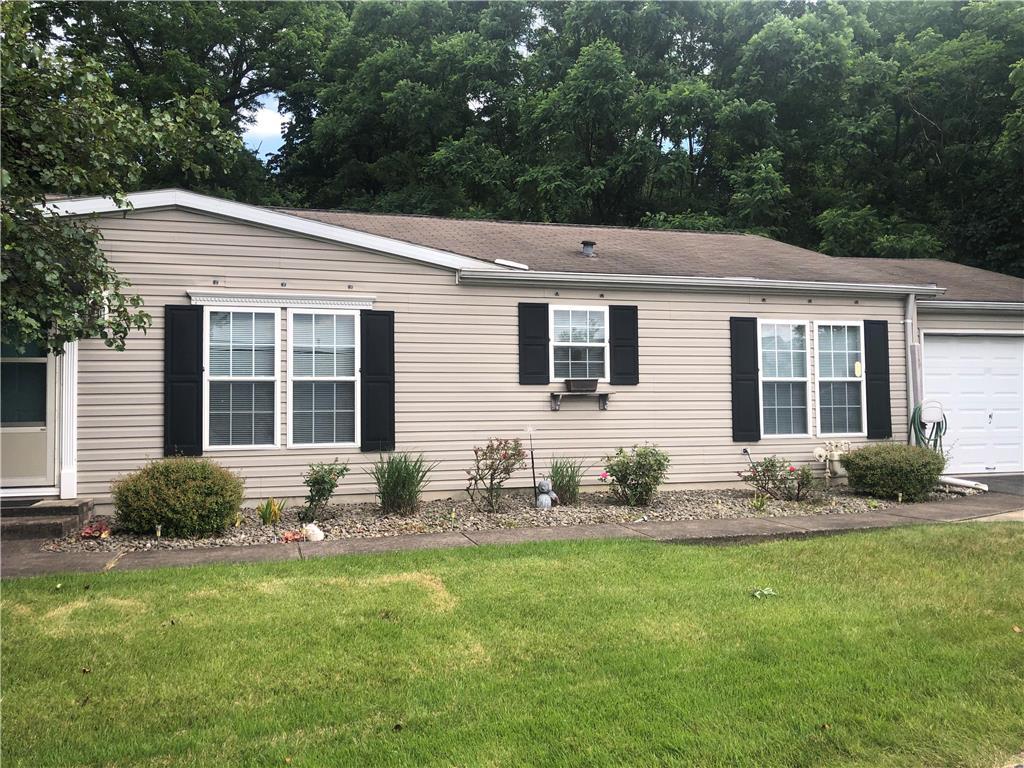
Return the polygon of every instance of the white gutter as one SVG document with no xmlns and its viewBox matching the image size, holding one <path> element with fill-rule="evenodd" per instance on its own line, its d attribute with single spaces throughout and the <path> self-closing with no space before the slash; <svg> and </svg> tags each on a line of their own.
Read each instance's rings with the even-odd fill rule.
<svg viewBox="0 0 1024 768">
<path fill-rule="evenodd" d="M 908 293 L 905 300 L 904 325 L 904 335 L 906 382 L 906 392 L 908 424 L 913 417 L 914 409 L 917 404 L 916 399 L 916 373 L 914 363 L 913 347 L 916 342 L 915 324 L 916 314 L 916 296 L 912 293 Z M 914 444 L 914 433 L 912 428 L 908 430 L 907 441 L 910 445 Z"/>
<path fill-rule="evenodd" d="M 971 312 L 1024 313 L 1024 301 L 1018 302 L 965 301 L 923 300 L 917 303 L 920 310 L 928 311 Z"/>
<path fill-rule="evenodd" d="M 767 292 L 809 291 L 814 293 L 873 294 L 889 294 L 939 296 L 947 290 L 934 285 L 874 284 L 765 279 L 750 277 L 701 277 L 528 271 L 530 272 L 464 269 L 459 272 L 459 282 L 468 285 L 538 285 L 550 287 L 567 287 L 634 288 L 654 290 L 733 290 Z"/>
</svg>

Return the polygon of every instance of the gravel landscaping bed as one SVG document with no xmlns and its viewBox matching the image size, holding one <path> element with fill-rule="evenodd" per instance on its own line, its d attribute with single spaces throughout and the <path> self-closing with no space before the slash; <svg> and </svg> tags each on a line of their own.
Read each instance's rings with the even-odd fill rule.
<svg viewBox="0 0 1024 768">
<path fill-rule="evenodd" d="M 579 505 L 540 510 L 534 508 L 526 496 L 512 495 L 507 498 L 503 512 L 492 514 L 477 512 L 467 500 L 443 499 L 423 503 L 418 513 L 409 517 L 382 516 L 374 503 L 345 504 L 332 507 L 318 524 L 328 540 L 392 536 L 404 534 L 548 526 L 565 526 L 615 522 L 668 521 L 819 514 L 853 514 L 884 509 L 892 503 L 873 500 L 840 490 L 817 502 L 782 502 L 770 500 L 764 510 L 756 510 L 749 505 L 753 494 L 745 489 L 675 491 L 660 493 L 649 508 L 619 506 L 605 493 L 584 494 Z M 243 524 L 218 537 L 199 539 L 180 539 L 122 534 L 115 529 L 107 539 L 81 539 L 75 535 L 47 542 L 42 548 L 48 551 L 99 551 L 118 552 L 148 549 L 182 549 L 263 544 L 282 542 L 285 532 L 300 530 L 296 507 L 285 511 L 279 526 L 263 525 L 254 509 L 243 510 Z M 949 497 L 953 494 L 939 493 L 934 498 Z"/>
</svg>

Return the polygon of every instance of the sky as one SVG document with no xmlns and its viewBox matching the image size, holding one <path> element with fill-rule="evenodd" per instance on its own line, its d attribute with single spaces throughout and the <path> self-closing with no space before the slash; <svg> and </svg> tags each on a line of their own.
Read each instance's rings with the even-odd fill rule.
<svg viewBox="0 0 1024 768">
<path fill-rule="evenodd" d="M 243 134 L 243 139 L 247 147 L 257 152 L 261 160 L 266 160 L 267 155 L 276 153 L 280 149 L 282 142 L 282 132 L 291 115 L 282 115 L 278 113 L 278 101 L 276 95 L 261 96 L 259 108 L 253 114 L 255 122 L 247 126 Z"/>
</svg>

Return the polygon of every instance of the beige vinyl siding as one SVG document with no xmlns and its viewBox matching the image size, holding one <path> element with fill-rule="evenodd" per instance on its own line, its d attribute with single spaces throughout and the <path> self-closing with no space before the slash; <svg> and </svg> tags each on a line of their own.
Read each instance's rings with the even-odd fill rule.
<svg viewBox="0 0 1024 768">
<path fill-rule="evenodd" d="M 1015 332 L 1019 333 L 1024 332 L 1024 313 L 987 313 L 941 312 L 941 310 L 929 308 L 918 310 L 918 329 L 923 332 L 950 330 L 955 331 L 978 331 Z"/>
<path fill-rule="evenodd" d="M 396 312 L 396 449 L 423 453 L 438 464 L 428 491 L 435 496 L 462 491 L 473 447 L 492 436 L 527 438 L 531 428 L 540 472 L 553 454 L 583 457 L 594 464 L 617 447 L 652 441 L 671 453 L 671 485 L 733 483 L 745 462 L 741 449 L 748 446 L 755 457 L 776 453 L 797 462 L 808 461 L 822 438 L 772 438 L 751 445 L 731 442 L 729 317 L 740 316 L 813 321 L 880 319 L 889 321 L 894 439 L 907 433 L 902 298 L 619 291 L 459 286 L 452 271 L 174 209 L 103 217 L 103 247 L 110 261 L 143 297 L 154 323 L 147 335 L 133 334 L 124 353 L 109 350 L 96 340 L 80 344 L 79 493 L 107 504 L 111 479 L 162 455 L 163 305 L 187 303 L 189 289 L 376 296 L 375 308 Z M 639 307 L 640 385 L 602 387 L 613 391 L 608 412 L 599 412 L 595 398 L 564 399 L 561 412 L 550 411 L 548 393 L 562 387 L 518 385 L 517 304 L 521 301 L 590 305 L 635 304 Z M 342 458 L 353 466 L 339 489 L 348 494 L 373 494 L 363 469 L 377 457 L 354 449 L 282 449 L 214 451 L 206 455 L 243 474 L 250 501 L 270 495 L 298 500 L 304 493 L 300 475 L 309 462 Z M 281 445 L 286 445 L 286 313 L 281 313 Z M 529 486 L 529 470 L 517 476 L 513 485 Z M 809 420 L 816 427 L 814 379 Z M 810 370 L 814 372 L 814 333 L 810 333 Z M 596 486 L 598 468 L 588 478 Z"/>
</svg>

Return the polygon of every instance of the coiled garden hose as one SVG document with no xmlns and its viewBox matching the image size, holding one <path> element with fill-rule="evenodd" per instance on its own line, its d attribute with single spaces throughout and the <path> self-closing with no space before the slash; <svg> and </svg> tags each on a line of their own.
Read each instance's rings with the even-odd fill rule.
<svg viewBox="0 0 1024 768">
<path fill-rule="evenodd" d="M 919 403 L 913 410 L 911 421 L 911 430 L 915 444 L 925 446 L 939 453 L 943 453 L 942 439 L 947 430 L 947 419 L 944 413 L 941 422 L 931 422 L 928 428 L 922 418 L 922 408 Z"/>
</svg>

